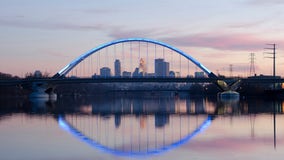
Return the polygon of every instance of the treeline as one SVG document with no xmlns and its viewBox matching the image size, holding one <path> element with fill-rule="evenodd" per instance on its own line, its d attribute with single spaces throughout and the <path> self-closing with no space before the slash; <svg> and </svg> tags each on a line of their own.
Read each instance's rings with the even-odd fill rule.
<svg viewBox="0 0 284 160">
<path fill-rule="evenodd" d="M 21 77 L 10 75 L 12 74 L 4 73 L 0 72 L 0 79 L 18 79 Z"/>
<path fill-rule="evenodd" d="M 34 73 L 30 72 L 26 73 L 24 77 L 22 77 L 26 79 L 37 78 L 46 78 L 50 77 L 50 73 L 46 72 L 44 72 L 42 73 L 41 71 L 37 70 Z M 3 81 L 3 79 L 7 80 L 12 79 L 20 79 L 20 77 L 11 75 L 12 74 L 0 72 L 0 79 L 2 79 Z"/>
<path fill-rule="evenodd" d="M 29 91 L 23 90 L 21 86 L 10 86 L 0 85 L 0 97 L 1 95 L 0 100 L 3 97 L 22 97 L 27 95 Z M 11 74 L 0 72 L 0 80 L 11 80 L 20 79 L 20 77 L 11 75 Z"/>
</svg>

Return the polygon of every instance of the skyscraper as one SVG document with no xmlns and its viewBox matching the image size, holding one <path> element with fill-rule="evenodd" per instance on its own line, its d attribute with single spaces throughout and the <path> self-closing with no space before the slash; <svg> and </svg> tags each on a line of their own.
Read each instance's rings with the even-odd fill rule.
<svg viewBox="0 0 284 160">
<path fill-rule="evenodd" d="M 143 72 L 139 72 L 139 68 L 135 68 L 134 73 L 133 71 L 132 77 L 143 77 Z"/>
<path fill-rule="evenodd" d="M 169 62 L 164 62 L 163 65 L 163 75 L 166 77 L 170 76 L 169 75 Z"/>
<path fill-rule="evenodd" d="M 155 59 L 155 76 L 160 77 L 165 77 L 169 76 L 169 62 L 165 62 L 164 59 Z"/>
<path fill-rule="evenodd" d="M 106 67 L 104 67 L 100 69 L 100 76 L 105 77 L 110 77 L 111 76 L 111 72 L 110 68 Z"/>
<path fill-rule="evenodd" d="M 116 59 L 114 63 L 115 73 L 114 75 L 117 77 L 120 77 L 121 75 L 121 65 L 120 60 Z"/>
</svg>

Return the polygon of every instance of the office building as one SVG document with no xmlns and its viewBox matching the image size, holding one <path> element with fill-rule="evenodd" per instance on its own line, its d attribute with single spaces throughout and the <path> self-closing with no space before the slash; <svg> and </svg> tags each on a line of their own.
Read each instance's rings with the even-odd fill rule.
<svg viewBox="0 0 284 160">
<path fill-rule="evenodd" d="M 106 67 L 104 67 L 100 69 L 100 76 L 103 77 L 110 77 L 111 76 L 111 72 L 110 68 Z"/>
<path fill-rule="evenodd" d="M 165 62 L 164 59 L 155 59 L 155 76 L 158 77 L 168 77 L 169 75 L 169 62 Z"/>
<path fill-rule="evenodd" d="M 116 59 L 114 63 L 114 69 L 115 71 L 114 76 L 119 77 L 121 76 L 121 64 L 120 60 Z"/>
</svg>

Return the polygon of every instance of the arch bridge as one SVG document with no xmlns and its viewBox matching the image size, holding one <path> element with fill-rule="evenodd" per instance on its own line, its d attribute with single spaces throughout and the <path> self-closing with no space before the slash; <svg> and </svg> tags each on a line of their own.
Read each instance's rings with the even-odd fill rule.
<svg viewBox="0 0 284 160">
<path fill-rule="evenodd" d="M 99 46 L 83 54 L 68 64 L 53 76 L 53 78 L 58 78 L 66 76 L 69 72 L 84 60 L 94 54 L 96 54 L 101 50 L 107 48 L 111 46 L 114 46 L 118 44 L 130 43 L 130 54 L 132 55 L 133 53 L 132 42 L 138 42 L 139 44 L 139 57 L 140 55 L 140 49 L 141 45 L 140 42 L 142 42 L 146 43 L 147 47 L 147 56 L 148 58 L 149 47 L 148 49 L 148 44 L 154 44 L 155 46 L 155 58 L 157 58 L 156 55 L 156 45 L 163 47 L 163 58 L 158 58 L 163 60 L 165 55 L 164 51 L 165 52 L 164 48 L 166 48 L 177 53 L 178 55 L 182 56 L 193 63 L 211 78 L 217 78 L 217 76 L 211 71 L 198 61 L 194 58 L 183 51 L 177 48 L 162 42 L 150 39 L 142 38 L 128 38 L 126 39 L 121 39 L 109 42 Z M 156 63 L 155 68 L 160 66 L 156 66 Z M 124 49 L 123 52 L 125 52 Z M 132 58 L 134 57 L 129 57 Z"/>
<path fill-rule="evenodd" d="M 229 85 L 224 81 L 219 79 L 216 75 L 201 63 L 190 55 L 179 49 L 166 43 L 150 39 L 142 38 L 129 38 L 125 39 L 121 39 L 109 42 L 101 45 L 88 51 L 72 61 L 55 74 L 47 83 L 68 83 L 69 80 L 72 83 L 78 83 L 85 82 L 89 83 L 104 82 L 181 82 L 214 82 L 222 91 L 231 91 L 237 89 L 240 81 L 238 81 Z M 44 85 L 40 82 L 35 87 L 36 92 L 35 96 L 37 96 L 39 92 L 45 91 L 46 92 L 53 92 L 53 88 L 48 85 Z M 189 72 L 190 65 L 194 65 L 190 69 L 196 71 L 197 66 L 201 72 L 198 72 L 202 78 L 194 81 L 188 79 L 192 79 Z M 91 73 L 91 77 L 89 74 L 89 79 L 86 79 L 86 73 Z M 79 79 L 78 72 L 83 78 Z M 204 77 L 204 72 L 209 78 Z M 184 73 L 186 69 L 188 74 Z M 110 72 L 114 69 L 113 73 Z"/>
</svg>

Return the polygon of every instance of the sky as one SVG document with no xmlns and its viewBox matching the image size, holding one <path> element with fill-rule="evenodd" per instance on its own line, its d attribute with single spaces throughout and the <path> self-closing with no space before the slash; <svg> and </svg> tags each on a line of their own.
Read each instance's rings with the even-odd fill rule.
<svg viewBox="0 0 284 160">
<path fill-rule="evenodd" d="M 47 1 L 39 0 L 0 0 L 0 72 L 9 73 L 13 75 L 23 76 L 28 72 L 33 72 L 37 70 L 48 72 L 53 75 L 74 59 L 89 50 L 102 44 L 121 38 L 142 37 L 161 41 L 176 47 L 189 54 L 215 73 L 228 74 L 229 66 L 233 65 L 233 75 L 245 76 L 249 74 L 250 60 L 250 53 L 255 53 L 255 69 L 257 74 L 272 75 L 272 62 L 271 55 L 265 53 L 272 51 L 265 49 L 272 47 L 266 44 L 276 43 L 276 75 L 284 76 L 284 70 L 284 1 L 280 0 L 217 0 L 213 1 L 203 0 L 145 0 L 141 1 L 133 0 L 122 0 L 116 1 L 112 0 L 51 0 Z"/>
</svg>

